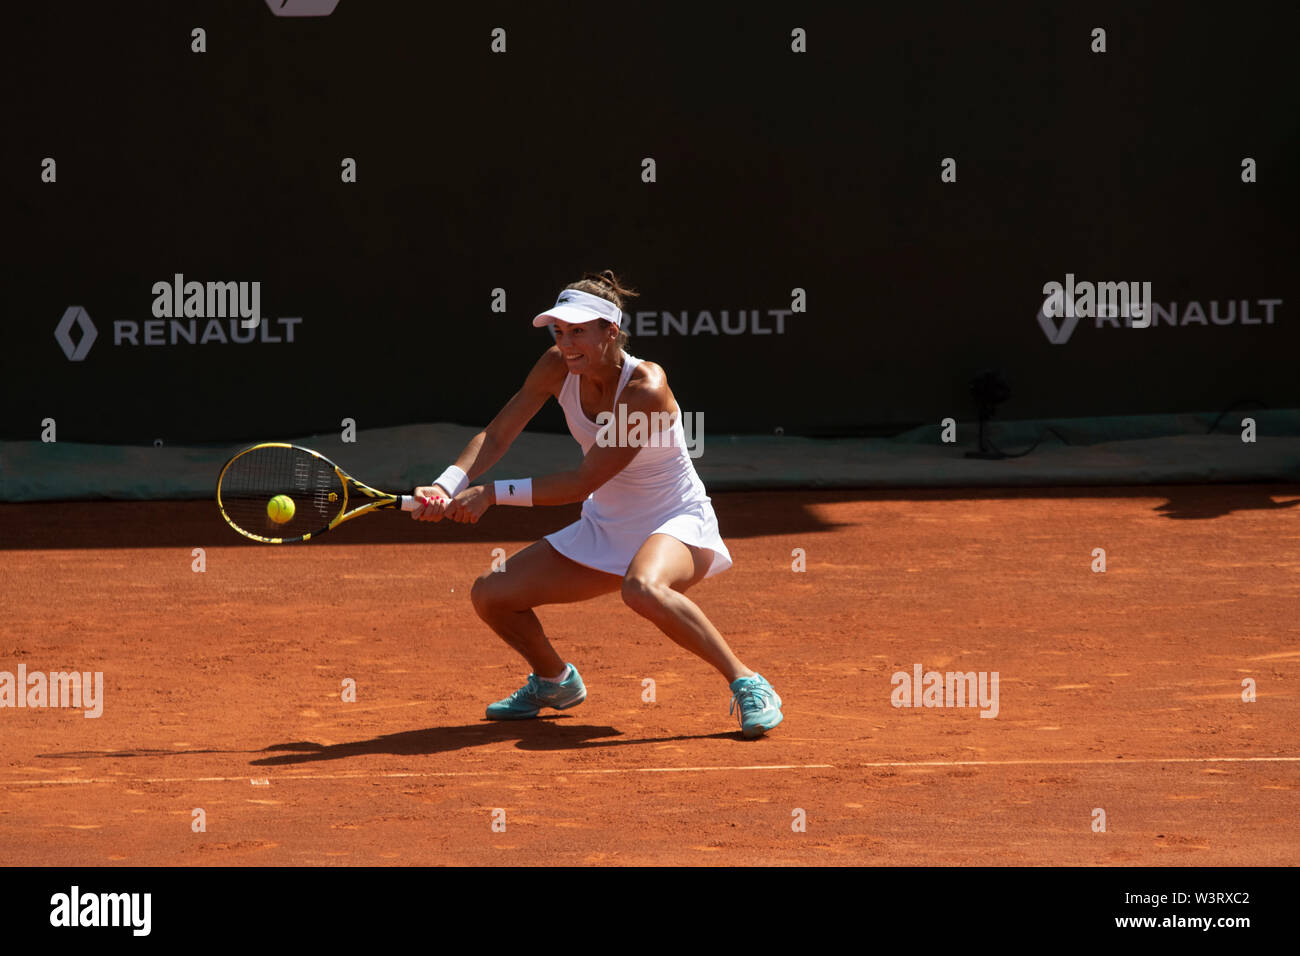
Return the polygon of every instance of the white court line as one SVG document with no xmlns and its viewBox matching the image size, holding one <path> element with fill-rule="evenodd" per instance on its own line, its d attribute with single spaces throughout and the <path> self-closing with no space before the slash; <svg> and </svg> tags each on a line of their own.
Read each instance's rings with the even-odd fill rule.
<svg viewBox="0 0 1300 956">
<path fill-rule="evenodd" d="M 1064 759 L 1060 760 L 1044 759 L 969 761 L 915 761 L 873 762 L 854 765 L 861 767 L 914 767 L 937 766 L 944 767 L 985 766 L 1050 765 L 1088 765 L 1107 764 L 1111 765 L 1167 763 L 1259 762 L 1300 762 L 1300 756 L 1272 756 L 1268 757 L 1200 757 L 1077 759 Z"/>
<path fill-rule="evenodd" d="M 646 773 L 720 772 L 819 769 L 836 769 L 838 765 L 822 764 L 800 765 L 751 765 L 590 769 L 574 770 L 502 770 L 430 772 L 357 772 L 333 774 L 295 774 L 266 778 L 252 778 L 248 776 L 183 778 L 140 778 L 126 775 L 110 778 L 68 778 L 48 780 L 0 781 L 0 787 L 121 783 L 171 783 L 238 782 L 254 779 L 271 779 L 276 781 L 399 778 L 477 777 L 498 776 L 565 776 Z M 1300 762 L 1300 756 L 1270 756 L 1266 757 L 1194 757 L 1083 759 L 1044 759 L 965 761 L 907 761 L 873 762 L 841 766 L 837 769 L 991 766 L 1060 765 L 1111 765 L 1115 766 L 1149 764 L 1195 763 Z"/>
</svg>

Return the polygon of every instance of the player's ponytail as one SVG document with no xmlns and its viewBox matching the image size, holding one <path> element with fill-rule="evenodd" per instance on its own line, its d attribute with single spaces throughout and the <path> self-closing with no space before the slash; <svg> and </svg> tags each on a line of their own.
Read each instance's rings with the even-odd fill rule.
<svg viewBox="0 0 1300 956">
<path fill-rule="evenodd" d="M 574 289 L 604 298 L 613 303 L 626 313 L 628 300 L 639 295 L 634 289 L 624 287 L 618 277 L 612 270 L 607 269 L 598 273 L 585 271 L 583 278 L 565 287 L 567 289 Z M 625 314 L 622 329 L 618 332 L 617 348 L 624 349 L 629 339 L 627 328 L 630 318 Z"/>
</svg>

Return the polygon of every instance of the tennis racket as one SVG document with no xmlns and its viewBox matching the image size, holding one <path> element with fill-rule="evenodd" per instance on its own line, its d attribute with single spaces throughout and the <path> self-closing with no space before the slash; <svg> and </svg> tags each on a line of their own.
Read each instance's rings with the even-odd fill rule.
<svg viewBox="0 0 1300 956">
<path fill-rule="evenodd" d="M 287 443 L 258 443 L 238 453 L 224 465 L 217 482 L 217 503 L 225 520 L 240 534 L 263 543 L 282 544 L 308 541 L 359 515 L 390 508 L 413 511 L 421 505 L 412 495 L 389 495 L 359 481 L 319 453 Z M 272 517 L 272 500 L 282 496 L 292 501 L 292 512 L 286 519 L 284 509 L 277 510 L 281 521 Z"/>
</svg>

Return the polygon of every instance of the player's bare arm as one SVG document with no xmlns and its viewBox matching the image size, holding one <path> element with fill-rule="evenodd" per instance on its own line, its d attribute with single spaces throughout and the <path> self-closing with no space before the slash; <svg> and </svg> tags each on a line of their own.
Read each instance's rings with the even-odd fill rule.
<svg viewBox="0 0 1300 956">
<path fill-rule="evenodd" d="M 589 450 L 580 466 L 573 470 L 534 479 L 532 487 L 532 502 L 535 506 L 558 505 L 580 502 L 621 471 L 634 459 L 641 447 L 624 443 L 616 428 L 620 416 L 617 406 L 609 430 L 609 444 L 598 443 Z M 665 415 L 677 414 L 676 405 L 662 370 L 657 366 L 629 382 L 620 396 L 619 405 L 625 406 L 624 420 L 631 419 L 634 413 L 640 413 L 650 422 L 656 422 Z M 494 486 L 487 485 L 466 488 L 448 508 L 447 516 L 457 521 L 475 523 L 496 500 Z"/>
<path fill-rule="evenodd" d="M 616 428 L 619 418 L 617 406 L 608 430 L 610 444 L 594 445 L 576 470 L 537 478 L 533 486 L 533 501 L 535 505 L 558 505 L 579 502 L 624 469 L 635 457 L 641 448 L 628 446 L 621 441 Z M 658 413 L 671 413 L 675 406 L 665 378 L 661 371 L 658 376 L 646 376 L 640 383 L 634 378 L 624 389 L 618 405 L 625 405 L 628 418 L 639 412 L 652 422 L 656 421 Z"/>
<path fill-rule="evenodd" d="M 518 436 L 549 398 L 557 394 L 567 372 L 558 346 L 552 346 L 539 358 L 520 389 L 510 399 L 484 430 L 475 435 L 466 446 L 454 464 L 464 472 L 470 481 L 489 470 L 506 452 Z M 415 497 L 427 503 L 411 515 L 417 520 L 438 521 L 443 517 L 452 497 L 451 490 L 436 484 L 415 488 Z"/>
</svg>

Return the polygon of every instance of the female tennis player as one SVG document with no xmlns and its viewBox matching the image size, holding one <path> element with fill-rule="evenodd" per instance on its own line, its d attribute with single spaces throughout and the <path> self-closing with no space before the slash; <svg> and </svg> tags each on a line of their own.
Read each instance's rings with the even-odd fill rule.
<svg viewBox="0 0 1300 956">
<path fill-rule="evenodd" d="M 523 688 L 487 707 L 487 718 L 505 720 L 535 718 L 543 706 L 563 710 L 585 701 L 586 690 L 577 668 L 557 655 L 532 608 L 542 605 L 582 601 L 619 589 L 628 606 L 651 621 L 676 642 L 713 666 L 728 680 L 744 737 L 757 737 L 782 723 L 781 700 L 767 680 L 744 665 L 698 606 L 684 594 L 693 585 L 730 567 L 733 561 L 720 535 L 714 510 L 687 451 L 681 413 L 661 367 L 625 353 L 624 301 L 638 292 L 623 288 L 611 270 L 566 285 L 554 307 L 532 319 L 534 327 L 553 326 L 556 344 L 542 355 L 517 393 L 434 483 L 414 490 L 422 506 L 411 515 L 418 520 L 477 522 L 490 505 L 527 506 L 583 503 L 580 520 L 509 556 L 502 571 L 489 571 L 477 579 L 470 594 L 478 616 L 533 667 Z M 585 458 L 576 470 L 541 477 L 500 480 L 491 485 L 468 486 L 469 481 L 491 469 L 550 396 L 557 399 Z"/>
</svg>

